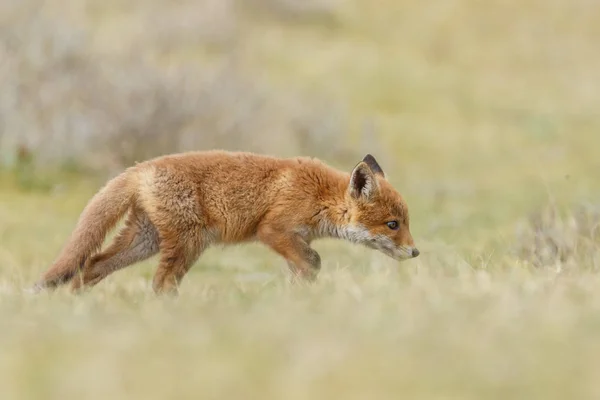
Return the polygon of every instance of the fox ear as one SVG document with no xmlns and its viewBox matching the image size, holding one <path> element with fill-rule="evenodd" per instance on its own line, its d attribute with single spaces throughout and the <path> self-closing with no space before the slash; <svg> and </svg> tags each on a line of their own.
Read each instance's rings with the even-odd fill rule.
<svg viewBox="0 0 600 400">
<path fill-rule="evenodd" d="M 384 178 L 386 177 L 384 172 L 379 164 L 375 158 L 375 157 L 370 154 L 367 154 L 363 159 L 362 161 L 368 165 L 375 175 L 378 175 Z"/>
<path fill-rule="evenodd" d="M 376 191 L 378 187 L 377 184 L 377 180 L 371 168 L 364 162 L 360 162 L 354 169 L 351 176 L 349 187 L 349 191 L 352 197 L 356 199 L 361 199 L 368 200 Z"/>
</svg>

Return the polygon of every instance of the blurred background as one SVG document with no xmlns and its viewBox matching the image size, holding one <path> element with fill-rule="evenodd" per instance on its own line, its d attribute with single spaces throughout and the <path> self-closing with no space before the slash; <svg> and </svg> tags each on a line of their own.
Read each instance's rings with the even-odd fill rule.
<svg viewBox="0 0 600 400">
<path fill-rule="evenodd" d="M 0 6 L 0 163 L 5 181 L 13 182 L 12 188 L 53 194 L 57 189 L 68 190 L 72 178 L 97 183 L 137 161 L 176 151 L 218 148 L 253 151 L 284 156 L 311 155 L 348 170 L 367 152 L 373 153 L 410 204 L 415 234 L 422 240 L 442 240 L 476 254 L 480 247 L 507 245 L 519 219 L 548 202 L 597 201 L 599 193 L 600 61 L 600 6 L 593 0 L 550 0 L 494 1 L 452 0 L 432 2 L 381 0 L 376 3 L 356 0 L 46 0 L 3 0 Z"/>
<path fill-rule="evenodd" d="M 600 399 L 598 337 L 600 333 L 600 5 L 597 0 L 361 0 L 0 0 L 0 391 L 5 399 L 206 399 L 397 399 L 400 392 L 410 399 Z M 135 162 L 166 153 L 217 148 L 252 151 L 283 156 L 315 156 L 348 171 L 368 152 L 374 154 L 391 180 L 408 201 L 413 235 L 422 255 L 401 265 L 377 252 L 342 242 L 315 242 L 324 264 L 317 285 L 287 286 L 282 258 L 258 245 L 208 250 L 184 279 L 179 301 L 153 297 L 151 284 L 156 258 L 110 276 L 87 295 L 70 297 L 68 290 L 33 297 L 22 294 L 55 259 L 87 201 L 108 178 Z"/>
</svg>

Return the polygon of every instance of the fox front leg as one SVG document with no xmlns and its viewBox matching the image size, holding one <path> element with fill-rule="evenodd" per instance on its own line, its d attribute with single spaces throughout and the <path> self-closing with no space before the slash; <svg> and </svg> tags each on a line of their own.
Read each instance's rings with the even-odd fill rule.
<svg viewBox="0 0 600 400">
<path fill-rule="evenodd" d="M 321 268 L 321 259 L 319 254 L 307 244 L 300 244 L 298 253 L 287 259 L 288 266 L 292 273 L 294 279 L 298 279 L 310 282 L 314 282 L 316 279 Z"/>
<path fill-rule="evenodd" d="M 259 234 L 260 240 L 276 252 L 285 258 L 292 273 L 294 280 L 299 279 L 305 281 L 312 282 L 316 280 L 321 267 L 321 259 L 319 254 L 299 235 L 295 233 L 283 232 L 270 229 L 262 229 Z"/>
</svg>

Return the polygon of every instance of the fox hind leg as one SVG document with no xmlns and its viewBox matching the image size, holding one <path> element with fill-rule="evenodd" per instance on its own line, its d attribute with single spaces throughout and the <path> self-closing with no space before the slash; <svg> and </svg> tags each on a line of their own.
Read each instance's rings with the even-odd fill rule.
<svg viewBox="0 0 600 400">
<path fill-rule="evenodd" d="M 198 259 L 205 247 L 205 241 L 203 241 L 199 232 L 195 232 L 185 238 L 173 233 L 161 235 L 161 241 L 160 248 L 161 258 L 157 269 L 153 279 L 153 290 L 158 295 L 166 294 L 171 295 L 177 295 L 180 283 L 193 264 Z M 188 239 L 191 237 L 195 239 Z"/>
<path fill-rule="evenodd" d="M 72 290 L 77 291 L 84 287 L 92 287 L 112 273 L 138 262 L 145 260 L 158 253 L 160 240 L 157 230 L 142 210 L 138 208 L 133 208 L 130 213 L 126 221 L 125 226 L 119 233 L 110 246 L 104 251 L 91 257 L 84 265 L 80 273 L 73 278 L 72 285 Z"/>
</svg>

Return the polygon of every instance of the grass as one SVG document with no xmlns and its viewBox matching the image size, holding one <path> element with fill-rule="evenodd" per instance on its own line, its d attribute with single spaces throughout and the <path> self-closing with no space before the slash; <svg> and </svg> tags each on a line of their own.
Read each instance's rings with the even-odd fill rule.
<svg viewBox="0 0 600 400">
<path fill-rule="evenodd" d="M 166 38 L 151 29 L 160 14 L 177 21 L 179 9 L 156 0 L 149 9 L 140 2 L 86 1 L 86 7 L 65 7 L 65 0 L 51 0 L 44 9 L 85 30 L 92 39 L 88 50 L 99 60 L 135 55 L 165 67 L 203 68 L 233 51 L 244 76 L 270 82 L 275 93 L 299 92 L 320 99 L 341 113 L 346 131 L 340 139 L 360 153 L 373 151 L 410 206 L 413 233 L 421 251 L 420 258 L 399 265 L 375 252 L 331 240 L 315 244 L 324 262 L 319 282 L 309 287 L 287 285 L 282 260 L 259 245 L 209 250 L 187 276 L 178 299 L 158 299 L 149 289 L 156 259 L 117 273 L 79 298 L 61 290 L 52 295 L 28 296 L 22 292 L 50 263 L 69 234 L 81 209 L 101 182 L 90 176 L 36 174 L 34 169 L 0 174 L 0 389 L 5 399 L 161 399 L 166 398 L 249 399 L 484 399 L 591 399 L 599 397 L 600 278 L 597 271 L 600 251 L 595 235 L 596 218 L 590 213 L 585 221 L 570 216 L 576 204 L 600 204 L 599 159 L 600 54 L 597 50 L 598 10 L 592 3 L 582 0 L 568 2 L 533 0 L 482 3 L 466 0 L 431 3 L 383 0 L 376 5 L 348 0 L 337 5 L 334 22 L 283 20 L 273 15 L 215 14 L 219 45 L 204 46 L 173 27 L 179 41 L 155 43 Z M 544 210 L 549 203 L 563 212 L 539 223 L 528 220 L 532 212 Z M 539 245 L 547 263 L 535 268 L 527 255 Z M 361 137 L 365 120 L 373 121 L 378 140 Z M 551 257 L 556 246 L 568 246 L 568 261 Z M 267 130 L 255 139 L 267 143 L 276 131 Z M 341 167 L 351 169 L 353 160 L 330 160 Z M 14 127 L 27 125 L 17 117 Z"/>
<path fill-rule="evenodd" d="M 292 287 L 280 276 L 275 259 L 257 249 L 233 249 L 229 252 L 211 251 L 188 276 L 178 299 L 160 299 L 153 296 L 149 284 L 152 262 L 116 274 L 80 298 L 64 292 L 30 297 L 19 292 L 52 255 L 52 251 L 68 228 L 59 205 L 53 215 L 42 213 L 27 230 L 3 215 L 10 237 L 2 243 L 5 263 L 0 288 L 1 381 L 4 398 L 151 398 L 255 398 L 268 399 L 341 398 L 360 399 L 372 396 L 379 398 L 593 398 L 597 392 L 597 367 L 600 300 L 596 288 L 600 281 L 598 274 L 584 271 L 561 275 L 550 269 L 529 270 L 512 263 L 505 269 L 485 268 L 482 263 L 471 265 L 442 249 L 400 268 L 371 253 L 351 247 L 335 251 L 332 243 L 318 245 L 326 261 L 319 283 L 310 287 Z M 32 206 L 44 207 L 44 203 L 21 198 L 22 212 L 31 213 Z M 22 245 L 22 252 L 8 251 Z"/>
</svg>

